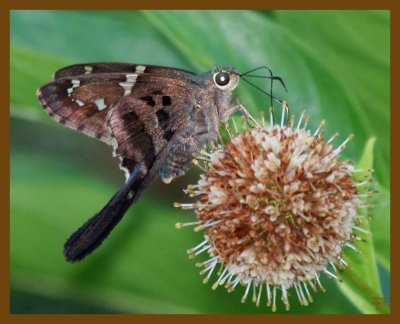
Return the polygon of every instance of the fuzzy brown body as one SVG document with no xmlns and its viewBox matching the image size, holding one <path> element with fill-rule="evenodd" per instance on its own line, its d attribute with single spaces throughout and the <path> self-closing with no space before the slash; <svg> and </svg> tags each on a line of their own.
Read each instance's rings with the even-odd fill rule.
<svg viewBox="0 0 400 324">
<path fill-rule="evenodd" d="M 121 160 L 121 166 L 126 172 L 128 180 L 104 208 L 72 235 L 65 245 L 65 254 L 68 261 L 78 261 L 95 249 L 104 239 L 121 218 L 129 206 L 137 199 L 144 188 L 157 176 L 167 183 L 176 177 L 182 175 L 190 168 L 193 156 L 198 154 L 203 147 L 217 138 L 220 122 L 225 122 L 235 109 L 231 104 L 232 91 L 236 88 L 239 78 L 239 73 L 229 68 L 216 68 L 212 71 L 197 75 L 187 71 L 165 67 L 118 63 L 93 63 L 75 65 L 59 70 L 54 77 L 54 81 L 40 88 L 38 92 L 38 97 L 48 114 L 58 122 L 113 146 L 114 152 Z"/>
</svg>

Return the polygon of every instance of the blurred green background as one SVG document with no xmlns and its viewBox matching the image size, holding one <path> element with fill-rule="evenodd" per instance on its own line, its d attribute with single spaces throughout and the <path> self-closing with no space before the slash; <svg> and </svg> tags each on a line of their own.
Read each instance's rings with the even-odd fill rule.
<svg viewBox="0 0 400 324">
<path fill-rule="evenodd" d="M 365 243 L 357 244 L 365 252 L 360 256 L 346 251 L 352 270 L 345 271 L 342 284 L 323 277 L 327 292 L 314 294 L 314 303 L 307 307 L 299 306 L 294 295 L 291 299 L 291 313 L 363 313 L 388 312 L 387 306 L 374 307 L 374 299 L 383 297 L 388 306 L 390 301 L 390 235 L 389 231 L 390 141 L 390 11 L 382 11 L 111 11 L 12 11 L 11 16 L 11 100 L 10 104 L 11 124 L 11 180 L 10 184 L 11 224 L 11 313 L 269 313 L 270 309 L 263 305 L 257 309 L 249 300 L 245 305 L 240 303 L 242 288 L 229 295 L 223 287 L 212 292 L 210 285 L 203 285 L 194 261 L 187 258 L 185 250 L 199 243 L 202 235 L 188 229 L 176 230 L 173 225 L 179 221 L 192 220 L 195 215 L 172 208 L 172 202 L 188 200 L 181 189 L 197 180 L 198 172 L 194 170 L 168 186 L 158 181 L 145 193 L 99 250 L 79 264 L 67 264 L 62 257 L 62 246 L 67 236 L 102 207 L 123 182 L 123 175 L 118 168 L 118 160 L 111 157 L 111 148 L 54 122 L 44 113 L 35 96 L 36 89 L 50 80 L 56 70 L 68 64 L 97 61 L 118 61 L 171 66 L 202 72 L 218 64 L 231 65 L 242 72 L 264 64 L 284 79 L 289 90 L 287 94 L 277 87 L 275 94 L 288 100 L 292 113 L 298 115 L 305 107 L 311 117 L 310 125 L 313 130 L 323 118 L 327 120 L 326 136 L 339 132 L 338 144 L 352 132 L 355 136 L 343 155 L 368 166 L 373 162 L 375 183 L 380 192 L 375 196 L 370 225 L 373 236 Z M 255 113 L 268 105 L 268 99 L 246 84 L 240 84 L 237 93 L 250 111 Z M 376 138 L 375 146 L 365 146 L 369 138 Z M 279 303 L 278 312 L 285 312 Z"/>
</svg>

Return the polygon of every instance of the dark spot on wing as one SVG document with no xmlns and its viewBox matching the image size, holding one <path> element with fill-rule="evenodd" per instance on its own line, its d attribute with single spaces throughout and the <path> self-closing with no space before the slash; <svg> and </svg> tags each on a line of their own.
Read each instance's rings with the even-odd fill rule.
<svg viewBox="0 0 400 324">
<path fill-rule="evenodd" d="M 126 112 L 119 116 L 121 119 L 122 125 L 118 124 L 110 127 L 113 127 L 114 134 L 118 142 L 118 149 L 121 151 L 117 152 L 124 157 L 127 157 L 139 161 L 145 165 L 148 170 L 151 167 L 155 159 L 154 147 L 151 134 L 147 132 L 143 123 L 140 117 L 134 110 Z"/>
<path fill-rule="evenodd" d="M 122 115 L 122 118 L 126 124 L 131 124 L 137 121 L 138 119 L 138 117 L 135 112 L 131 111 L 131 112 L 126 113 Z"/>
<path fill-rule="evenodd" d="M 140 99 L 146 102 L 149 106 L 154 107 L 156 104 L 155 99 L 154 101 L 153 97 L 149 96 L 143 96 L 145 97 L 141 97 Z"/>
<path fill-rule="evenodd" d="M 175 132 L 170 130 L 169 130 L 165 132 L 163 136 L 168 142 L 170 139 L 171 139 Z"/>
<path fill-rule="evenodd" d="M 160 128 L 165 128 L 166 125 L 168 121 L 169 117 L 168 113 L 161 109 L 156 112 L 156 114 L 159 124 L 162 127 Z"/>
<path fill-rule="evenodd" d="M 168 141 L 171 139 L 175 132 L 170 129 L 169 129 L 168 125 L 169 115 L 165 110 L 161 109 L 156 112 L 156 114 L 160 127 L 162 128 L 164 132 L 163 137 Z"/>
<path fill-rule="evenodd" d="M 162 96 L 162 104 L 164 107 L 167 106 L 171 105 L 172 101 L 171 102 L 171 97 L 169 96 Z"/>
</svg>

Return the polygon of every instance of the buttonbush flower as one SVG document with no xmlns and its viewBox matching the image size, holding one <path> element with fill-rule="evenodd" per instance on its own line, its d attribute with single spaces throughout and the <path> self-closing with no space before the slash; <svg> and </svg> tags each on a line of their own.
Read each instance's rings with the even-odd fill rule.
<svg viewBox="0 0 400 324">
<path fill-rule="evenodd" d="M 320 278 L 322 274 L 339 280 L 338 269 L 348 267 L 343 251 L 346 247 L 357 251 L 354 241 L 359 239 L 355 232 L 366 232 L 361 226 L 359 211 L 367 207 L 366 200 L 373 192 L 360 193 L 358 188 L 365 187 L 370 181 L 370 170 L 357 170 L 351 162 L 341 160 L 339 156 L 352 136 L 336 147 L 331 143 L 338 133 L 326 141 L 322 135 L 323 121 L 315 132 L 308 130 L 304 112 L 297 122 L 292 117 L 287 123 L 288 109 L 284 102 L 280 124 L 274 123 L 272 110 L 270 110 L 270 122 L 268 127 L 264 121 L 260 124 L 242 107 L 244 114 L 244 129 L 238 132 L 235 125 L 233 134 L 228 130 L 230 140 L 215 147 L 209 152 L 202 151 L 201 156 L 193 161 L 204 170 L 197 184 L 189 186 L 185 192 L 197 200 L 192 203 L 175 203 L 176 207 L 195 210 L 197 221 L 177 224 L 178 228 L 194 225 L 196 231 L 204 230 L 204 240 L 188 251 L 190 258 L 204 253 L 209 255 L 209 259 L 197 263 L 206 284 L 216 274 L 212 289 L 224 285 L 229 293 L 241 285 L 244 290 L 242 303 L 250 296 L 257 306 L 264 302 L 275 311 L 278 297 L 289 311 L 289 295 L 294 293 L 301 304 L 306 305 L 313 301 L 310 291 L 324 290 Z M 363 179 L 355 175 L 361 172 Z"/>
</svg>

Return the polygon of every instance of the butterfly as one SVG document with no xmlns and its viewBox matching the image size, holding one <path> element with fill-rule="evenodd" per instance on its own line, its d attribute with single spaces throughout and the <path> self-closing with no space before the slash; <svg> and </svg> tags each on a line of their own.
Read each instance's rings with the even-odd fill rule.
<svg viewBox="0 0 400 324">
<path fill-rule="evenodd" d="M 262 67 L 241 73 L 230 67 L 216 67 L 210 71 L 200 74 L 176 68 L 151 65 L 120 63 L 87 63 L 68 66 L 57 71 L 53 80 L 39 89 L 37 95 L 43 107 L 50 117 L 61 124 L 95 138 L 113 147 L 114 154 L 120 158 L 120 168 L 125 171 L 127 180 L 104 207 L 69 237 L 64 246 L 64 255 L 67 261 L 72 262 L 80 261 L 96 249 L 120 221 L 127 210 L 155 178 L 159 177 L 166 183 L 183 174 L 190 168 L 193 159 L 204 146 L 218 139 L 220 123 L 226 123 L 232 114 L 241 104 L 232 101 L 232 94 L 241 79 L 251 84 L 245 77 L 263 77 L 272 80 L 277 80 L 284 85 L 282 79 L 273 75 L 267 67 Z M 270 76 L 253 75 L 253 72 L 262 69 L 268 69 Z M 278 99 L 254 85 L 258 89 L 278 101 Z"/>
</svg>

